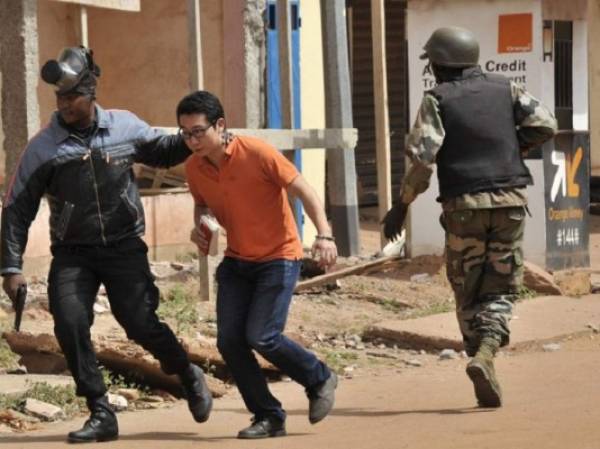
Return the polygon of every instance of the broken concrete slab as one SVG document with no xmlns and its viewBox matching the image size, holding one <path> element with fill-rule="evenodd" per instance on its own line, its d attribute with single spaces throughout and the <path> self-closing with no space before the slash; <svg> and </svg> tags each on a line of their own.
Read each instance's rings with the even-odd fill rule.
<svg viewBox="0 0 600 449">
<path fill-rule="evenodd" d="M 554 273 L 554 279 L 566 296 L 578 296 L 590 294 L 592 288 L 591 279 L 591 273 L 586 270 L 562 270 Z"/>
<path fill-rule="evenodd" d="M 514 318 L 511 323 L 511 348 L 517 348 L 537 343 L 550 341 L 573 335 L 588 334 L 594 331 L 588 327 L 589 322 L 600 323 L 600 296 L 588 295 L 580 298 L 549 296 L 539 297 L 517 303 L 514 312 Z M 400 347 L 416 349 L 439 350 L 450 348 L 459 351 L 463 349 L 462 339 L 458 326 L 455 313 L 451 312 L 406 320 L 389 320 L 374 325 L 364 333 L 363 338 L 372 340 L 378 339 L 394 343 Z"/>
<path fill-rule="evenodd" d="M 119 394 L 109 393 L 107 395 L 108 401 L 111 406 L 115 412 L 119 412 L 124 411 L 128 409 L 129 403 L 127 399 L 123 396 Z"/>
<path fill-rule="evenodd" d="M 26 413 L 41 419 L 45 421 L 54 421 L 65 417 L 64 411 L 60 407 L 41 401 L 31 398 L 27 398 L 25 402 L 24 409 Z"/>
<path fill-rule="evenodd" d="M 528 261 L 524 261 L 524 278 L 523 280 L 524 286 L 540 294 L 547 295 L 564 295 L 560 287 L 555 281 L 551 273 L 550 273 L 539 266 Z"/>
<path fill-rule="evenodd" d="M 181 395 L 181 385 L 176 375 L 167 375 L 161 370 L 159 362 L 139 346 L 131 342 L 103 337 L 98 337 L 93 340 L 98 361 L 103 365 L 118 373 L 126 373 L 141 380 L 151 386 L 164 389 L 176 395 Z M 22 356 L 22 363 L 26 364 L 30 372 L 40 372 L 32 369 L 33 364 L 45 373 L 50 368 L 58 367 L 62 371 L 60 363 L 67 366 L 59 346 L 54 336 L 47 334 L 39 334 L 35 335 L 23 332 L 5 332 L 3 336 L 9 345 L 12 351 Z M 188 350 L 190 360 L 202 367 L 208 365 L 215 368 L 215 372 L 221 373 L 224 378 L 228 376 L 225 364 L 216 348 L 204 348 L 185 345 Z M 225 384 L 220 380 L 207 375 L 208 386 L 214 397 L 223 396 L 227 391 Z M 258 361 L 267 374 L 279 373 L 274 367 L 263 359 Z"/>
</svg>

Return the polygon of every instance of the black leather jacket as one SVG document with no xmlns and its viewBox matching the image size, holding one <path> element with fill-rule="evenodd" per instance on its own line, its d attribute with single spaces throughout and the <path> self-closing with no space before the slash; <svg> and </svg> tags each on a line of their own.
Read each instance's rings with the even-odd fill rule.
<svg viewBox="0 0 600 449">
<path fill-rule="evenodd" d="M 132 168 L 134 161 L 157 167 L 169 167 L 183 162 L 191 153 L 179 136 L 164 136 L 130 112 L 121 110 L 104 110 L 96 105 L 97 129 L 92 137 L 89 145 L 60 124 L 57 113 L 53 115 L 50 124 L 39 132 L 28 144 L 19 161 L 5 195 L 2 208 L 0 274 L 19 273 L 22 268 L 22 256 L 26 246 L 29 228 L 38 211 L 41 198 L 45 195 L 50 206 L 50 230 L 52 246 L 94 245 L 109 246 L 127 238 L 143 235 L 145 228 L 144 212 Z"/>
</svg>

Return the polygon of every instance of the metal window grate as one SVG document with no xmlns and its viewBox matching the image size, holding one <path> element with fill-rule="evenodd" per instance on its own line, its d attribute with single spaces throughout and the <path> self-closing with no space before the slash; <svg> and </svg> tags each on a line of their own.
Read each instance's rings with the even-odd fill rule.
<svg viewBox="0 0 600 449">
<path fill-rule="evenodd" d="M 554 25 L 555 35 L 554 47 L 555 51 L 555 106 L 558 123 L 560 129 L 572 129 L 573 115 L 573 33 L 572 22 L 568 21 L 556 21 Z"/>
</svg>

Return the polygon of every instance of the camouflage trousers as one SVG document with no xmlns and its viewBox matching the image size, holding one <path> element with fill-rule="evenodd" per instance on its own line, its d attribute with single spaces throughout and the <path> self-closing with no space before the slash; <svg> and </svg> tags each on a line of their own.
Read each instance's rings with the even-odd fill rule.
<svg viewBox="0 0 600 449">
<path fill-rule="evenodd" d="M 467 354 L 471 357 L 475 354 L 483 337 L 493 337 L 503 346 L 509 343 L 509 321 L 512 315 L 513 302 L 517 297 L 522 282 L 523 272 L 522 242 L 525 218 L 525 211 L 523 206 L 486 209 L 476 209 L 445 212 L 440 220 L 446 231 L 446 261 L 447 275 L 455 295 L 457 316 Z"/>
</svg>

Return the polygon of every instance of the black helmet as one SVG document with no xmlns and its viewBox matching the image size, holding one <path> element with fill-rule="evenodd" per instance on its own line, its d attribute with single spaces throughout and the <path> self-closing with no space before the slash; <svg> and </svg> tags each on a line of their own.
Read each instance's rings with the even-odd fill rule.
<svg viewBox="0 0 600 449">
<path fill-rule="evenodd" d="M 478 64 L 479 56 L 479 45 L 473 33 L 466 29 L 458 27 L 446 27 L 435 30 L 427 42 L 424 47 L 425 53 L 419 58 L 424 59 L 429 59 L 431 63 L 444 67 L 452 67 L 457 68 L 474 66 Z"/>
<path fill-rule="evenodd" d="M 47 83 L 54 85 L 58 94 L 63 94 L 75 91 L 81 82 L 85 80 L 87 85 L 92 80 L 95 88 L 95 77 L 100 76 L 100 68 L 93 62 L 93 52 L 89 49 L 81 46 L 79 47 L 71 47 L 63 49 L 57 60 L 50 60 L 45 63 L 41 70 L 41 77 Z"/>
</svg>

